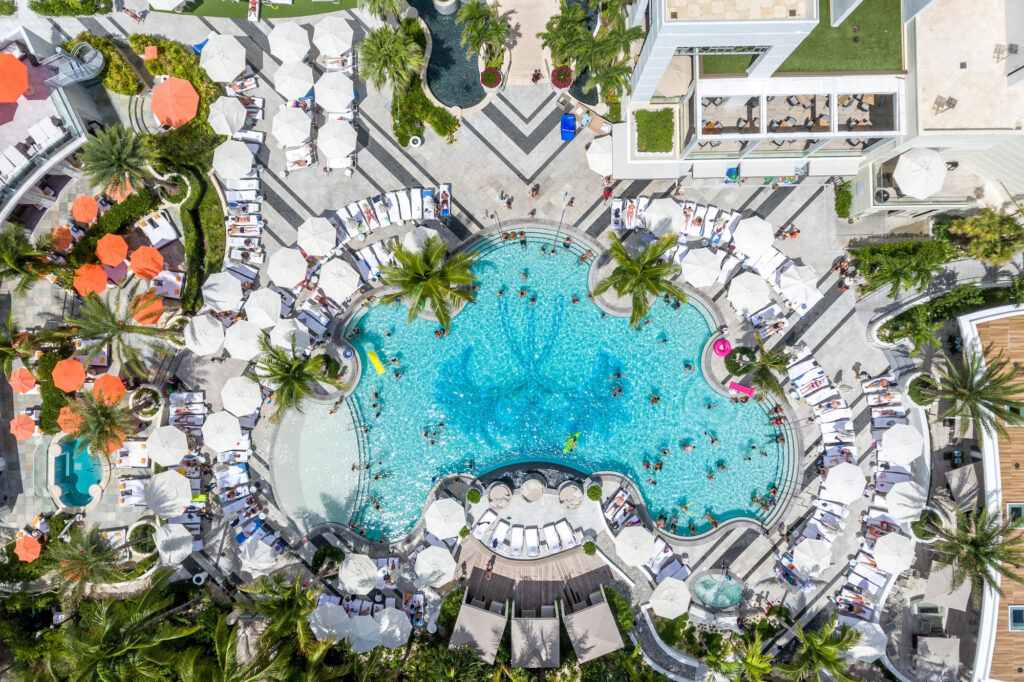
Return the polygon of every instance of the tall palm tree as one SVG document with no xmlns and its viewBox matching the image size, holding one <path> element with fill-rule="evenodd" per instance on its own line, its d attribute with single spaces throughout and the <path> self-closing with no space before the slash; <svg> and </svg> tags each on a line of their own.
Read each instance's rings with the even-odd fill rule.
<svg viewBox="0 0 1024 682">
<path fill-rule="evenodd" d="M 434 647 L 421 651 L 414 661 L 415 669 L 418 674 L 414 679 L 431 680 L 435 681 L 446 680 L 472 682 L 486 680 L 490 675 L 491 667 L 477 656 L 473 650 L 465 646 L 455 649 L 450 649 L 446 647 Z"/>
<path fill-rule="evenodd" d="M 392 16 L 397 19 L 401 12 L 404 2 L 403 0 L 358 0 L 357 6 L 366 11 L 376 18 L 386 21 Z"/>
<path fill-rule="evenodd" d="M 950 406 L 938 416 L 941 420 L 952 416 L 960 418 L 960 435 L 965 435 L 969 427 L 973 425 L 975 436 L 981 440 L 987 433 L 1007 434 L 1005 424 L 1016 426 L 1024 424 L 1024 401 L 1020 398 L 1024 393 L 1024 382 L 1019 380 L 1018 369 L 1005 360 L 1001 352 L 987 363 L 982 353 L 965 348 L 965 361 L 961 366 L 947 355 L 946 366 L 951 369 L 938 371 L 937 382 L 919 387 L 923 395 L 951 402 Z"/>
<path fill-rule="evenodd" d="M 791 661 L 778 667 L 778 671 L 787 679 L 812 682 L 822 682 L 830 679 L 839 682 L 857 682 L 859 679 L 849 674 L 849 664 L 846 657 L 846 652 L 858 643 L 861 637 L 860 632 L 847 625 L 837 626 L 838 613 L 833 613 L 830 619 L 815 631 L 805 631 L 798 622 L 795 626 L 794 634 L 798 644 L 796 652 Z"/>
<path fill-rule="evenodd" d="M 950 527 L 941 522 L 928 522 L 929 529 L 936 533 L 937 539 L 927 547 L 935 556 L 936 563 L 941 566 L 953 566 L 952 582 L 954 590 L 966 582 L 970 583 L 974 597 L 980 598 L 984 586 L 988 586 L 1002 596 L 1003 592 L 996 580 L 997 575 L 1024 584 L 1024 579 L 1014 567 L 1024 563 L 1024 536 L 1021 532 L 1020 524 L 1007 518 L 1002 521 L 991 515 L 985 507 L 969 515 L 958 507 L 954 507 L 954 519 Z"/>
<path fill-rule="evenodd" d="M 745 374 L 749 376 L 752 384 L 758 389 L 760 399 L 769 394 L 786 401 L 785 388 L 778 375 L 785 373 L 788 364 L 792 356 L 781 348 L 767 349 L 763 337 L 755 331 L 756 348 L 754 352 L 755 358 L 744 365 Z"/>
<path fill-rule="evenodd" d="M 23 226 L 11 223 L 0 230 L 0 282 L 14 281 L 14 291 L 19 295 L 25 295 L 38 279 L 56 267 L 47 259 L 52 251 L 52 238 L 48 235 L 44 235 L 33 242 Z"/>
<path fill-rule="evenodd" d="M 592 41 L 593 37 L 587 29 L 586 15 L 579 4 L 569 4 L 562 0 L 559 13 L 551 17 L 545 25 L 545 31 L 538 33 L 537 37 L 541 39 L 543 47 L 550 50 L 554 66 L 568 65 L 575 63 L 576 55 L 581 49 Z"/>
<path fill-rule="evenodd" d="M 144 137 L 131 130 L 118 125 L 105 128 L 89 138 L 80 153 L 84 173 L 90 182 L 115 193 L 126 192 L 132 186 L 141 186 L 152 174 L 149 166 L 150 158 L 150 150 Z"/>
<path fill-rule="evenodd" d="M 445 330 L 450 328 L 451 318 L 449 306 L 461 301 L 473 301 L 475 297 L 469 287 L 474 281 L 472 269 L 477 259 L 477 253 L 459 252 L 446 257 L 446 242 L 432 235 L 419 252 L 409 251 L 399 241 L 395 244 L 394 253 L 397 264 L 380 266 L 381 280 L 385 285 L 397 287 L 397 291 L 380 298 L 383 303 L 395 303 L 404 299 L 409 303 L 408 320 L 410 324 L 428 304 Z"/>
<path fill-rule="evenodd" d="M 5 320 L 0 326 L 0 367 L 6 377 L 10 378 L 15 360 L 25 361 L 31 357 L 34 347 L 31 336 L 26 332 L 20 330 L 12 312 L 10 312 Z"/>
<path fill-rule="evenodd" d="M 253 658 L 244 664 L 238 659 L 238 630 L 228 626 L 225 618 L 222 614 L 218 619 L 212 638 L 212 653 L 206 648 L 191 647 L 178 657 L 174 666 L 180 682 L 261 682 L 273 680 L 283 680 L 287 678 L 289 657 L 285 655 L 272 655 L 265 647 L 258 650 Z"/>
<path fill-rule="evenodd" d="M 463 4 L 457 13 L 456 22 L 462 29 L 461 45 L 467 48 L 467 58 L 472 59 L 482 51 L 488 61 L 497 59 L 508 40 L 509 32 L 507 19 L 501 18 L 497 4 L 491 5 L 480 0 L 472 0 Z"/>
<path fill-rule="evenodd" d="M 740 682 L 765 682 L 774 671 L 774 655 L 762 652 L 763 644 L 760 632 L 755 632 L 753 639 L 749 641 L 744 637 L 737 637 L 734 646 L 735 661 L 739 667 L 736 679 Z"/>
<path fill-rule="evenodd" d="M 902 289 L 911 290 L 921 290 L 928 286 L 936 275 L 943 270 L 943 266 L 937 263 L 915 258 L 911 255 L 893 254 L 880 260 L 874 269 L 867 276 L 874 288 L 880 288 L 885 285 L 889 285 L 889 298 L 895 298 Z"/>
<path fill-rule="evenodd" d="M 52 579 L 53 586 L 70 603 L 76 603 L 80 600 L 88 584 L 104 584 L 117 582 L 123 579 L 124 573 L 118 566 L 124 548 L 114 546 L 100 534 L 98 526 L 94 525 L 86 529 L 79 524 L 71 530 L 66 541 L 56 541 L 48 544 L 46 550 L 39 559 L 49 569 L 53 570 Z"/>
<path fill-rule="evenodd" d="M 583 92 L 589 92 L 596 87 L 605 101 L 610 94 L 621 95 L 624 91 L 627 95 L 631 93 L 631 80 L 632 68 L 624 58 L 612 61 L 590 71 Z"/>
<path fill-rule="evenodd" d="M 289 667 L 288 682 L 331 682 L 337 680 L 353 680 L 349 673 L 347 662 L 340 664 L 333 664 L 328 661 L 328 656 L 343 649 L 333 640 L 313 641 L 307 651 L 297 661 L 293 659 Z M 279 658 L 288 659 L 292 652 L 292 647 L 288 646 L 278 653 Z M 379 669 L 376 682 L 387 682 L 390 676 L 381 676 Z"/>
<path fill-rule="evenodd" d="M 93 452 L 108 457 L 120 448 L 124 439 L 131 429 L 131 411 L 119 404 L 113 404 L 106 400 L 99 400 L 90 392 L 84 391 L 79 393 L 77 400 L 69 405 L 69 409 L 78 419 L 71 434 L 77 439 L 86 443 Z"/>
<path fill-rule="evenodd" d="M 916 355 L 924 348 L 928 346 L 937 348 L 941 346 L 941 342 L 935 334 L 943 325 L 931 322 L 925 306 L 917 306 L 912 308 L 905 320 L 898 322 L 893 322 L 892 328 L 885 330 L 894 338 L 905 339 L 914 344 L 910 354 Z"/>
<path fill-rule="evenodd" d="M 292 582 L 280 573 L 270 578 L 262 577 L 257 581 L 239 588 L 251 597 L 238 604 L 244 613 L 265 619 L 266 627 L 261 637 L 262 641 L 268 645 L 279 646 L 283 644 L 293 645 L 299 651 L 305 653 L 313 650 L 316 641 L 306 618 L 317 605 L 317 600 L 320 590 L 303 586 L 300 576 L 296 575 Z"/>
<path fill-rule="evenodd" d="M 274 397 L 278 407 L 271 419 L 276 423 L 287 409 L 295 409 L 301 412 L 303 403 L 314 394 L 316 383 L 320 382 L 341 389 L 347 388 L 347 384 L 336 379 L 328 374 L 327 367 L 328 360 L 326 355 L 317 355 L 305 357 L 293 347 L 287 350 L 272 345 L 264 338 L 260 341 L 262 353 L 256 360 L 256 372 L 261 378 L 261 382 L 271 386 L 275 393 Z"/>
<path fill-rule="evenodd" d="M 379 89 L 390 83 L 396 91 L 404 91 L 414 76 L 419 74 L 424 62 L 422 49 L 403 29 L 387 26 L 381 26 L 370 32 L 358 47 L 360 58 L 360 74 Z"/>
<path fill-rule="evenodd" d="M 635 257 L 628 253 L 623 245 L 619 236 L 613 232 L 610 238 L 609 254 L 616 263 L 613 272 L 596 286 L 593 293 L 598 296 L 613 288 L 618 296 L 630 296 L 632 301 L 631 325 L 638 327 L 649 310 L 649 298 L 661 297 L 665 295 L 676 297 L 685 302 L 686 297 L 683 291 L 669 280 L 680 272 L 680 266 L 664 258 L 666 252 L 676 245 L 674 235 L 667 235 L 641 249 Z"/>
</svg>

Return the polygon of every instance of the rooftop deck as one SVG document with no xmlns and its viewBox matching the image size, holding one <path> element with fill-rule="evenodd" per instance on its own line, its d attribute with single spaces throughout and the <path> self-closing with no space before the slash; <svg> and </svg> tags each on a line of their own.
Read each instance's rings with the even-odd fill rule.
<svg viewBox="0 0 1024 682">
<path fill-rule="evenodd" d="M 809 8 L 814 0 L 666 0 L 669 19 L 681 21 L 760 20 L 767 19 L 802 19 L 807 17 Z"/>
</svg>

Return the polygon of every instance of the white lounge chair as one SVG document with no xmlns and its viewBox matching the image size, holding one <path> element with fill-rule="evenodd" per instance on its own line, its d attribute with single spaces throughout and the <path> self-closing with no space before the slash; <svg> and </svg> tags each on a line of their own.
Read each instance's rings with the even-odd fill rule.
<svg viewBox="0 0 1024 682">
<path fill-rule="evenodd" d="M 519 525 L 511 527 L 511 533 L 509 541 L 510 547 L 510 556 L 520 556 L 522 555 L 524 540 L 524 527 Z"/>
<path fill-rule="evenodd" d="M 574 532 L 566 520 L 562 519 L 555 524 L 555 529 L 558 534 L 562 547 L 567 550 L 577 545 L 577 543 Z"/>
<path fill-rule="evenodd" d="M 556 553 L 561 551 L 561 544 L 559 540 L 558 534 L 553 524 L 550 524 L 543 527 L 545 542 L 550 553 Z"/>
<path fill-rule="evenodd" d="M 491 548 L 496 549 L 503 543 L 510 529 L 510 525 L 505 519 L 500 519 L 496 524 L 490 542 Z"/>
<path fill-rule="evenodd" d="M 482 541 L 485 538 L 493 523 L 497 519 L 497 515 L 493 510 L 488 509 L 477 522 L 474 527 L 472 532 L 473 536 Z"/>
<path fill-rule="evenodd" d="M 540 555 L 539 538 L 539 534 L 536 527 L 529 527 L 525 529 L 525 538 L 527 550 L 527 555 L 530 557 L 536 557 Z"/>
<path fill-rule="evenodd" d="M 626 502 L 629 494 L 625 491 L 620 489 L 613 498 L 609 504 L 605 509 L 604 514 L 607 520 L 612 520 Z"/>
</svg>

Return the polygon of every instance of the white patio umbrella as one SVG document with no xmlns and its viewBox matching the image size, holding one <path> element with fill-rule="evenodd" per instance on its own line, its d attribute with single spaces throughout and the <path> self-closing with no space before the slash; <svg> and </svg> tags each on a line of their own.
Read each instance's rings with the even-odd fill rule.
<svg viewBox="0 0 1024 682">
<path fill-rule="evenodd" d="M 779 293 L 786 299 L 796 305 L 811 307 L 823 298 L 822 294 L 817 288 L 817 277 L 813 270 L 806 266 L 799 266 L 795 265 L 788 268 L 778 275 L 777 281 Z"/>
<path fill-rule="evenodd" d="M 774 228 L 762 218 L 755 216 L 741 220 L 733 232 L 733 240 L 737 249 L 748 256 L 758 256 L 774 243 Z"/>
<path fill-rule="evenodd" d="M 876 542 L 872 553 L 876 564 L 878 568 L 889 573 L 898 574 L 910 567 L 914 559 L 914 548 L 915 542 L 909 537 L 895 533 L 890 533 L 879 538 Z"/>
<path fill-rule="evenodd" d="M 326 73 L 316 81 L 314 88 L 314 96 L 317 104 L 327 112 L 343 112 L 350 108 L 354 97 L 354 85 L 351 77 L 341 71 L 332 71 Z"/>
<path fill-rule="evenodd" d="M 352 27 L 340 17 L 335 15 L 328 15 L 323 18 L 313 27 L 312 43 L 319 51 L 322 56 L 338 57 L 351 48 L 353 37 Z"/>
<path fill-rule="evenodd" d="M 272 133 L 280 145 L 287 147 L 302 145 L 310 138 L 310 129 L 311 119 L 299 108 L 286 108 L 275 115 L 272 124 Z"/>
<path fill-rule="evenodd" d="M 345 637 L 348 631 L 349 618 L 345 609 L 341 605 L 324 602 L 311 612 L 307 617 L 311 630 L 318 641 L 325 641 L 329 639 L 337 641 Z"/>
<path fill-rule="evenodd" d="M 287 349 L 294 348 L 300 351 L 309 346 L 311 340 L 308 330 L 293 318 L 288 318 L 280 320 L 270 332 L 269 337 L 269 341 L 271 345 L 279 348 Z"/>
<path fill-rule="evenodd" d="M 270 546 L 259 540 L 249 539 L 241 546 L 239 554 L 242 571 L 249 574 L 254 579 L 268 575 L 272 572 L 276 564 L 276 559 Z"/>
<path fill-rule="evenodd" d="M 821 497 L 843 504 L 848 504 L 859 498 L 862 494 L 866 483 L 864 475 L 860 468 L 854 464 L 847 462 L 843 462 L 829 469 L 820 493 Z"/>
<path fill-rule="evenodd" d="M 456 563 L 453 556 L 446 548 L 437 546 L 429 546 L 418 554 L 415 565 L 415 571 L 422 584 L 432 587 L 440 587 L 453 580 L 456 568 Z"/>
<path fill-rule="evenodd" d="M 306 29 L 296 22 L 290 21 L 277 24 L 268 35 L 269 47 L 272 55 L 285 62 L 300 62 L 309 53 L 309 35 Z"/>
<path fill-rule="evenodd" d="M 246 53 L 244 45 L 235 37 L 229 35 L 211 34 L 201 52 L 200 57 L 200 65 L 211 79 L 218 82 L 228 82 L 234 80 L 245 69 L 246 61 Z"/>
<path fill-rule="evenodd" d="M 383 646 L 392 649 L 400 647 L 406 644 L 412 632 L 412 626 L 409 615 L 394 607 L 387 607 L 372 616 L 378 623 Z"/>
<path fill-rule="evenodd" d="M 332 258 L 321 267 L 319 285 L 327 297 L 339 303 L 344 301 L 359 288 L 361 280 L 358 272 L 345 261 L 340 258 Z"/>
<path fill-rule="evenodd" d="M 403 247 L 412 252 L 421 252 L 427 241 L 431 237 L 437 237 L 439 233 L 435 230 L 422 225 L 416 227 L 405 235 L 401 241 Z"/>
<path fill-rule="evenodd" d="M 944 184 L 946 173 L 946 165 L 939 153 L 935 150 L 927 148 L 915 148 L 901 154 L 892 175 L 892 179 L 904 194 L 920 199 L 925 199 L 939 192 Z"/>
<path fill-rule="evenodd" d="M 169 566 L 173 566 L 179 564 L 192 554 L 194 540 L 192 534 L 184 525 L 176 523 L 168 523 L 158 527 L 153 534 L 153 540 L 162 563 Z"/>
<path fill-rule="evenodd" d="M 317 145 L 326 159 L 339 161 L 356 150 L 357 142 L 357 134 L 355 128 L 347 121 L 331 118 L 317 130 Z"/>
<path fill-rule="evenodd" d="M 280 319 L 282 300 L 280 294 L 268 288 L 262 288 L 250 293 L 243 308 L 248 320 L 263 329 L 273 327 Z"/>
<path fill-rule="evenodd" d="M 687 612 L 691 599 L 690 592 L 686 583 L 676 577 L 668 577 L 657 586 L 651 595 L 649 602 L 656 615 L 669 619 L 674 619 Z"/>
<path fill-rule="evenodd" d="M 177 516 L 183 514 L 192 498 L 191 484 L 187 478 L 179 472 L 171 470 L 155 474 L 144 491 L 144 497 L 149 508 L 160 517 L 165 518 Z"/>
<path fill-rule="evenodd" d="M 202 427 L 202 432 L 205 445 L 217 452 L 223 452 L 230 451 L 235 448 L 242 437 L 240 425 L 237 417 L 223 410 L 208 415 Z"/>
<path fill-rule="evenodd" d="M 878 623 L 863 621 L 858 621 L 853 628 L 861 633 L 860 641 L 846 652 L 849 659 L 871 662 L 876 660 L 885 653 L 889 640 L 889 636 Z"/>
<path fill-rule="evenodd" d="M 224 327 L 220 321 L 208 314 L 194 316 L 185 327 L 184 336 L 185 346 L 194 353 L 201 356 L 214 354 L 220 351 L 224 338 Z"/>
<path fill-rule="evenodd" d="M 613 174 L 612 135 L 607 135 L 596 139 L 591 144 L 586 152 L 587 162 L 590 169 L 601 176 L 608 176 Z"/>
<path fill-rule="evenodd" d="M 278 250 L 269 258 L 268 267 L 268 274 L 273 284 L 286 289 L 291 289 L 297 286 L 306 278 L 307 268 L 306 259 L 298 249 L 288 248 Z"/>
<path fill-rule="evenodd" d="M 672 233 L 680 233 L 682 226 L 683 214 L 681 206 L 674 200 L 670 198 L 658 198 L 651 201 L 644 214 L 644 219 L 648 230 L 656 236 L 660 237 Z"/>
<path fill-rule="evenodd" d="M 729 285 L 727 297 L 729 301 L 736 310 L 742 313 L 754 312 L 768 305 L 772 300 L 770 287 L 764 279 L 751 272 L 744 272 L 734 278 Z"/>
<path fill-rule="evenodd" d="M 717 281 L 720 271 L 721 263 L 724 257 L 722 254 L 705 248 L 693 248 L 682 258 L 682 274 L 686 281 L 696 287 L 705 287 L 713 285 Z"/>
<path fill-rule="evenodd" d="M 631 526 L 624 529 L 615 539 L 616 550 L 622 560 L 629 565 L 638 567 L 643 565 L 654 554 L 655 542 L 653 535 L 644 526 Z"/>
<path fill-rule="evenodd" d="M 828 568 L 831 564 L 832 545 L 824 540 L 805 538 L 796 545 L 792 555 L 794 565 L 799 573 L 809 577 L 815 577 Z"/>
<path fill-rule="evenodd" d="M 263 401 L 260 385 L 248 377 L 238 376 L 229 379 L 225 382 L 221 390 L 221 396 L 224 410 L 239 417 L 250 415 L 258 410 Z"/>
<path fill-rule="evenodd" d="M 229 136 L 241 129 L 245 122 L 246 110 L 240 99 L 233 97 L 221 96 L 210 105 L 208 121 L 215 133 Z"/>
<path fill-rule="evenodd" d="M 182 4 L 185 0 L 149 0 L 149 4 L 153 9 L 163 11 L 172 11 Z"/>
<path fill-rule="evenodd" d="M 923 438 L 920 432 L 914 427 L 908 424 L 897 424 L 885 430 L 881 439 L 880 458 L 893 464 L 908 465 L 923 454 Z"/>
<path fill-rule="evenodd" d="M 295 100 L 305 97 L 313 87 L 313 73 L 310 66 L 298 61 L 286 61 L 276 69 L 273 77 L 276 91 L 288 100 Z M 290 107 L 286 110 L 293 109 L 302 113 L 301 109 Z"/>
<path fill-rule="evenodd" d="M 337 230 L 326 217 L 309 217 L 298 227 L 297 246 L 310 256 L 324 256 L 334 249 L 337 244 Z"/>
<path fill-rule="evenodd" d="M 212 310 L 220 312 L 238 310 L 242 302 L 243 294 L 240 281 L 228 272 L 220 272 L 209 276 L 202 287 L 203 300 Z"/>
<path fill-rule="evenodd" d="M 250 173 L 253 162 L 253 154 L 243 142 L 229 139 L 219 145 L 214 151 L 212 166 L 215 172 L 223 179 L 228 180 L 241 178 Z"/>
<path fill-rule="evenodd" d="M 358 615 L 350 618 L 347 636 L 349 640 L 351 650 L 355 653 L 365 653 L 382 644 L 382 638 L 379 623 L 370 615 Z"/>
<path fill-rule="evenodd" d="M 236 322 L 224 332 L 223 348 L 234 358 L 247 361 L 253 359 L 261 352 L 260 341 L 263 336 L 262 329 L 253 322 L 246 320 L 241 320 Z"/>
<path fill-rule="evenodd" d="M 179 464 L 181 460 L 190 450 L 185 433 L 172 425 L 167 425 L 156 428 L 149 436 L 146 441 L 146 452 L 152 461 L 164 467 L 171 467 Z"/>
<path fill-rule="evenodd" d="M 378 567 L 366 554 L 349 554 L 343 561 L 338 572 L 338 578 L 344 590 L 354 595 L 364 595 L 376 588 L 378 574 Z"/>
<path fill-rule="evenodd" d="M 457 536 L 466 523 L 465 509 L 462 503 L 453 498 L 445 498 L 433 502 L 427 509 L 424 515 L 426 530 L 439 538 L 443 539 Z"/>
<path fill-rule="evenodd" d="M 921 513 L 927 501 L 928 493 L 922 486 L 914 481 L 903 481 L 893 485 L 885 495 L 886 502 L 889 514 L 900 524 L 907 524 L 920 518 Z"/>
</svg>

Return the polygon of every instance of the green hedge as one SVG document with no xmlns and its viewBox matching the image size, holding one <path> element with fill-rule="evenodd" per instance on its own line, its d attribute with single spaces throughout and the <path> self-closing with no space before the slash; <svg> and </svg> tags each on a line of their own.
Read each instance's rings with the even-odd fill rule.
<svg viewBox="0 0 1024 682">
<path fill-rule="evenodd" d="M 86 263 L 96 262 L 95 252 L 97 243 L 104 235 L 113 233 L 122 234 L 127 233 L 138 220 L 156 210 L 159 202 L 155 194 L 146 188 L 140 188 L 123 201 L 107 210 L 85 231 L 85 235 L 77 242 L 68 255 L 68 263 L 75 268 Z"/>
<path fill-rule="evenodd" d="M 42 355 L 36 365 L 34 373 L 40 386 L 41 406 L 40 427 L 44 433 L 54 434 L 60 431 L 57 421 L 61 408 L 72 402 L 69 395 L 54 385 L 52 378 L 53 369 L 58 362 L 70 355 L 48 352 Z"/>
<path fill-rule="evenodd" d="M 673 109 L 662 109 L 658 110 L 640 110 L 635 113 L 637 140 L 637 150 L 641 152 L 671 152 L 673 148 L 675 117 Z"/>
<path fill-rule="evenodd" d="M 30 0 L 29 7 L 35 13 L 45 16 L 78 16 L 100 14 L 109 14 L 112 10 L 112 0 Z"/>
<path fill-rule="evenodd" d="M 609 587 L 605 587 L 604 592 L 610 608 L 620 631 L 624 637 L 634 628 L 632 605 L 629 600 L 621 596 L 613 589 Z"/>
<path fill-rule="evenodd" d="M 78 44 L 83 42 L 88 44 L 104 55 L 105 64 L 100 74 L 103 86 L 108 90 L 123 95 L 136 95 L 142 90 L 142 83 L 115 43 L 108 38 L 83 32 L 76 36 L 73 40 L 65 42 L 61 47 L 69 52 Z"/>
<path fill-rule="evenodd" d="M 756 355 L 752 348 L 741 346 L 737 346 L 725 357 L 724 362 L 726 368 L 729 373 L 735 376 L 743 376 L 751 371 L 750 363 L 756 360 Z"/>
<path fill-rule="evenodd" d="M 835 187 L 834 202 L 835 210 L 838 216 L 845 219 L 850 217 L 850 212 L 852 204 L 852 199 L 851 184 L 849 180 L 840 184 Z"/>
<path fill-rule="evenodd" d="M 0 16 L 10 16 L 14 14 L 16 10 L 16 3 L 12 0 L 0 0 Z"/>
<path fill-rule="evenodd" d="M 882 340 L 891 342 L 908 337 L 918 308 L 923 308 L 926 322 L 933 325 L 948 321 L 972 311 L 993 306 L 1011 304 L 1020 304 L 1024 278 L 1016 277 L 1007 287 L 980 287 L 973 283 L 962 284 L 920 306 L 906 310 L 879 327 L 879 336 Z"/>
<path fill-rule="evenodd" d="M 148 34 L 133 34 L 128 37 L 129 46 L 137 53 L 142 55 L 148 45 L 159 47 L 159 55 L 156 59 L 144 61 L 148 72 L 154 75 L 167 75 L 188 80 L 195 87 L 200 99 L 197 118 L 182 127 L 200 126 L 207 127 L 206 123 L 210 104 L 224 93 L 222 88 L 209 77 L 201 66 L 199 58 L 190 46 Z"/>
<path fill-rule="evenodd" d="M 407 146 L 412 136 L 422 136 L 427 124 L 440 136 L 451 142 L 459 126 L 459 120 L 445 109 L 434 105 L 426 96 L 419 76 L 414 76 L 405 92 L 397 92 L 392 96 L 391 112 L 393 123 L 393 130 L 400 145 Z M 402 29 L 414 39 L 419 46 L 425 49 L 425 36 L 417 20 L 407 19 L 402 22 Z"/>
<path fill-rule="evenodd" d="M 622 118 L 621 109 L 621 102 L 617 101 L 608 103 L 609 110 L 606 118 L 611 122 L 621 122 Z"/>
<path fill-rule="evenodd" d="M 177 171 L 187 179 L 189 186 L 189 195 L 182 203 L 180 211 L 185 261 L 185 281 L 179 303 L 182 311 L 196 311 L 202 306 L 200 287 L 205 278 L 203 274 L 205 267 L 205 246 L 197 216 L 196 208 L 206 189 L 206 179 L 193 168 L 181 168 Z"/>
<path fill-rule="evenodd" d="M 474 504 L 479 503 L 481 499 L 481 494 L 479 490 L 473 488 L 467 491 L 466 498 L 469 503 Z"/>
<path fill-rule="evenodd" d="M 330 561 L 339 566 L 344 560 L 345 556 L 345 552 L 341 549 L 332 545 L 327 545 L 316 550 L 311 561 L 311 568 L 314 573 L 318 573 L 325 564 Z"/>
</svg>

